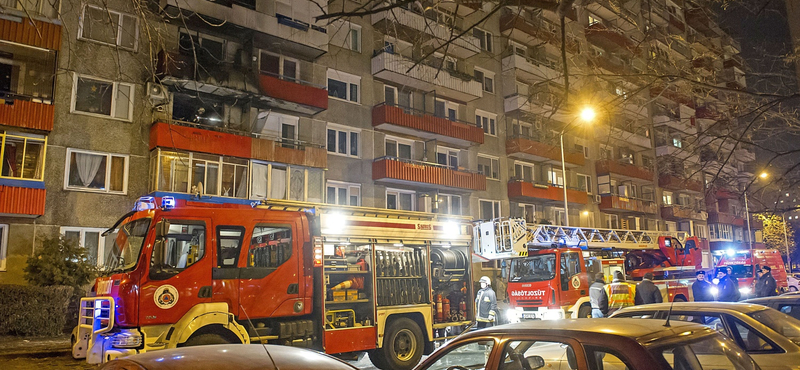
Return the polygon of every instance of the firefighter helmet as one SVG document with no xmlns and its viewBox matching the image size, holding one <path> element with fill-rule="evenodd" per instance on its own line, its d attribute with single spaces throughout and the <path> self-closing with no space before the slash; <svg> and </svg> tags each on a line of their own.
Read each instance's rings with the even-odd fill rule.
<svg viewBox="0 0 800 370">
<path fill-rule="evenodd" d="M 489 277 L 487 276 L 482 276 L 479 281 L 481 283 L 485 283 L 490 286 L 491 285 L 491 281 Z"/>
</svg>

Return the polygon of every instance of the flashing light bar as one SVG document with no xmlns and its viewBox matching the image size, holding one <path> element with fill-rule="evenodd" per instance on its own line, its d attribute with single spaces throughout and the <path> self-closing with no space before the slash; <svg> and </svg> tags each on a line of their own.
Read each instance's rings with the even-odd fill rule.
<svg viewBox="0 0 800 370">
<path fill-rule="evenodd" d="M 161 208 L 164 209 L 171 209 L 175 208 L 176 204 L 175 198 L 172 196 L 163 196 L 161 200 Z"/>
<path fill-rule="evenodd" d="M 133 209 L 135 211 L 142 211 L 154 209 L 156 208 L 155 198 L 151 196 L 143 196 L 138 199 L 135 203 Z"/>
</svg>

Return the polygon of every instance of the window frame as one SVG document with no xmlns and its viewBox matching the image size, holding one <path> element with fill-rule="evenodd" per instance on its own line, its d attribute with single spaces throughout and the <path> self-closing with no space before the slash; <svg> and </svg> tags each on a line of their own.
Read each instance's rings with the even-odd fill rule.
<svg viewBox="0 0 800 370">
<path fill-rule="evenodd" d="M 481 82 L 482 86 L 482 91 L 486 93 L 493 94 L 495 93 L 495 73 L 478 67 L 474 67 L 473 75 Z M 489 85 L 489 89 L 487 89 L 487 80 Z M 479 72 L 482 77 L 477 76 Z"/>
<path fill-rule="evenodd" d="M 361 104 L 362 93 L 361 84 L 361 78 L 360 76 L 344 72 L 329 68 L 326 73 L 327 80 L 328 96 L 329 98 L 355 104 Z M 332 80 L 346 84 L 346 96 L 344 99 L 330 94 L 330 81 Z M 357 96 L 356 100 L 352 100 L 352 87 L 354 84 L 357 88 Z"/>
<path fill-rule="evenodd" d="M 411 194 L 411 209 L 408 211 L 416 211 L 418 207 L 416 203 L 417 199 L 417 192 L 412 190 L 399 189 L 395 188 L 388 188 L 388 186 L 385 190 L 385 208 L 390 210 L 388 200 L 390 193 L 396 197 L 396 205 L 400 206 L 400 194 Z M 393 208 L 396 210 L 401 210 L 398 208 Z"/>
<path fill-rule="evenodd" d="M 384 136 L 384 151 L 388 141 L 394 141 L 395 151 L 398 156 L 390 156 L 385 151 L 384 155 L 387 157 L 396 158 L 402 160 L 414 160 L 414 148 L 415 140 L 407 139 L 389 135 Z M 409 153 L 411 158 L 404 158 L 399 156 L 400 152 L 398 147 L 402 144 L 403 145 L 408 145 L 410 148 Z"/>
<path fill-rule="evenodd" d="M 478 199 L 478 208 L 479 217 L 483 218 L 482 217 L 483 209 L 482 205 L 485 203 L 489 203 L 492 208 L 493 220 L 502 216 L 502 203 L 500 200 L 484 199 Z"/>
<path fill-rule="evenodd" d="M 488 179 L 499 181 L 501 176 L 500 175 L 500 164 L 499 157 L 494 157 L 492 156 L 479 154 L 477 161 L 479 167 L 478 172 L 484 175 Z M 480 170 L 480 160 L 481 158 L 490 160 L 490 169 L 489 174 L 485 173 Z M 498 177 L 490 177 L 490 173 L 496 173 Z M 497 168 L 494 168 L 495 163 L 497 166 Z"/>
<path fill-rule="evenodd" d="M 449 120 L 459 120 L 459 108 L 460 104 L 444 99 L 439 98 L 435 98 L 434 103 L 434 116 L 436 117 L 443 118 Z M 443 104 L 444 111 L 442 116 L 436 113 L 436 104 Z M 450 110 L 454 112 L 454 117 L 451 118 L 449 114 Z"/>
<path fill-rule="evenodd" d="M 135 91 L 135 84 L 116 81 L 73 72 L 73 79 L 71 95 L 70 113 L 115 120 L 128 122 L 132 122 L 133 118 Z M 82 111 L 76 109 L 78 89 L 78 82 L 80 78 L 101 82 L 112 83 L 112 91 L 111 110 L 109 115 Z M 128 116 L 125 118 L 116 117 L 117 94 L 119 94 L 119 86 L 122 85 L 128 86 L 130 90 L 130 95 L 128 99 Z"/>
<path fill-rule="evenodd" d="M 493 51 L 493 34 L 483 29 L 477 27 L 473 27 L 473 37 L 480 39 L 480 49 L 487 52 L 492 53 Z M 476 33 L 481 33 L 481 35 L 476 35 Z"/>
<path fill-rule="evenodd" d="M 581 178 L 585 178 L 586 189 L 586 193 L 592 195 L 590 194 L 594 194 L 592 186 L 592 176 L 584 174 L 578 173 L 577 174 L 578 184 L 580 187 L 580 180 Z"/>
<path fill-rule="evenodd" d="M 24 133 L 4 131 L 5 132 L 0 131 L 0 155 L 0 162 L 4 162 L 0 166 L 0 178 L 9 179 L 29 181 L 44 181 L 45 161 L 47 152 L 48 136 L 44 136 Z M 6 152 L 5 150 L 8 138 L 12 138 L 16 140 L 22 140 L 23 144 L 23 166 L 19 169 L 20 175 L 19 177 L 2 175 L 2 169 L 7 162 L 6 159 Z M 34 167 L 42 166 L 38 178 L 27 178 L 23 176 L 24 172 L 26 168 L 25 157 L 27 150 L 28 141 L 34 141 L 41 145 L 42 151 Z"/>
<path fill-rule="evenodd" d="M 328 121 L 326 127 L 325 148 L 327 153 L 343 157 L 356 158 L 360 158 L 361 152 L 360 146 L 362 141 L 361 134 L 361 129 L 340 125 Z M 347 153 L 340 153 L 338 150 L 340 142 L 340 133 L 346 133 L 346 142 L 345 147 Z M 330 150 L 329 145 L 330 144 L 328 140 L 329 131 L 335 131 L 335 141 L 333 151 Z M 352 153 L 352 141 L 354 133 L 357 137 L 356 152 L 355 156 Z"/>
<path fill-rule="evenodd" d="M 130 155 L 106 152 L 100 152 L 74 148 L 67 148 L 65 163 L 64 185 L 63 189 L 70 191 L 80 191 L 98 193 L 123 195 L 127 195 L 129 179 Z M 108 188 L 111 174 L 111 159 L 114 157 L 121 157 L 124 159 L 123 178 L 123 191 L 116 191 L 70 186 L 69 181 L 71 162 L 71 153 L 80 153 L 93 155 L 106 156 L 106 170 L 104 186 Z"/>
<path fill-rule="evenodd" d="M 361 184 L 345 182 L 333 180 L 327 180 L 325 186 L 325 204 L 341 205 L 335 199 L 334 202 L 330 202 L 328 198 L 328 192 L 327 192 L 329 188 L 333 188 L 337 191 L 335 192 L 337 199 L 339 196 L 339 190 L 343 189 L 347 191 L 346 192 L 347 201 L 345 205 L 352 205 L 350 201 L 353 195 L 352 192 L 353 189 L 358 189 L 357 202 L 356 206 L 361 206 L 362 197 L 361 196 Z"/>
<path fill-rule="evenodd" d="M 497 114 L 492 113 L 478 109 L 477 108 L 475 112 L 476 120 L 476 126 L 483 129 L 484 134 L 497 137 Z M 486 124 L 483 123 L 486 122 Z"/>
<path fill-rule="evenodd" d="M 103 267 L 105 263 L 105 243 L 107 237 L 102 235 L 108 228 L 98 228 L 74 226 L 61 226 L 59 229 L 59 233 L 62 237 L 66 237 L 66 232 L 79 232 L 79 247 L 86 249 L 85 243 L 86 233 L 89 232 L 94 232 L 98 233 L 98 242 L 96 267 Z M 109 234 L 116 236 L 116 232 Z"/>
<path fill-rule="evenodd" d="M 301 65 L 299 60 L 295 58 L 289 57 L 263 49 L 259 49 L 258 58 L 258 70 L 259 74 L 268 73 L 266 74 L 271 75 L 271 72 L 262 70 L 261 67 L 261 62 L 264 54 L 266 54 L 274 57 L 278 57 L 279 62 L 278 64 L 279 70 L 277 75 L 273 75 L 270 77 L 275 77 L 277 78 L 294 82 L 299 82 L 299 77 L 301 73 L 300 69 Z M 295 76 L 287 76 L 285 73 L 285 62 L 288 61 L 295 63 Z"/>
<path fill-rule="evenodd" d="M 463 215 L 463 197 L 459 195 L 452 194 L 438 193 L 439 198 L 447 198 L 447 211 L 442 213 L 441 209 L 441 205 L 439 205 L 439 210 L 440 210 L 439 214 L 443 214 L 459 216 Z M 457 213 L 453 213 L 453 204 L 452 200 L 455 198 L 459 199 L 459 205 Z"/>
<path fill-rule="evenodd" d="M 514 176 L 518 181 L 529 182 L 535 184 L 536 178 L 536 164 L 522 161 L 515 160 L 514 163 Z M 527 169 L 529 166 L 531 177 L 530 181 L 526 180 L 524 176 L 526 167 Z"/>
<path fill-rule="evenodd" d="M 460 163 L 460 154 L 461 150 L 440 145 L 436 145 L 436 158 L 435 162 L 440 165 L 454 170 L 458 170 Z M 439 155 L 442 154 L 446 157 L 444 164 L 439 162 Z M 453 159 L 455 157 L 455 164 L 454 166 Z"/>
<path fill-rule="evenodd" d="M 106 45 L 117 47 L 121 49 L 137 52 L 139 43 L 139 18 L 131 14 L 127 13 L 100 7 L 90 4 L 84 3 L 81 13 L 77 39 L 80 40 Z M 131 48 L 120 45 L 123 29 L 123 22 L 119 21 L 115 43 L 109 43 L 102 41 L 89 38 L 84 35 L 84 22 L 88 19 L 86 16 L 86 11 L 88 8 L 92 8 L 113 14 L 119 15 L 121 21 L 123 16 L 128 16 L 134 19 L 135 23 L 134 46 Z"/>
</svg>

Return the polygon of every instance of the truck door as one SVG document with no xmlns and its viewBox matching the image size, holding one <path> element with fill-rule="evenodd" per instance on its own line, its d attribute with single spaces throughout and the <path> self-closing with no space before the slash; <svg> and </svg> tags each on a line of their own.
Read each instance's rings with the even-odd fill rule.
<svg viewBox="0 0 800 370">
<path fill-rule="evenodd" d="M 203 218 L 164 218 L 155 221 L 169 223 L 162 236 L 154 241 L 151 252 L 147 276 L 141 286 L 139 321 L 142 326 L 166 323 L 175 323 L 194 305 L 211 302 L 211 276 L 212 258 L 207 246 L 211 245 L 208 227 L 210 220 Z"/>
<path fill-rule="evenodd" d="M 295 302 L 302 302 L 300 294 L 300 284 L 303 275 L 301 269 L 303 237 L 302 230 L 298 225 L 300 219 L 294 218 L 285 222 L 263 221 L 256 223 L 245 246 L 247 250 L 245 267 L 240 270 L 240 301 L 243 307 L 243 313 L 252 318 L 291 316 L 302 314 L 303 305 L 299 305 L 301 309 L 298 313 Z"/>
<path fill-rule="evenodd" d="M 560 262 L 561 290 L 560 295 L 561 305 L 574 304 L 580 297 L 588 295 L 589 282 L 586 273 L 583 268 L 584 264 L 581 252 L 577 251 L 569 251 L 560 253 Z"/>
<path fill-rule="evenodd" d="M 228 304 L 229 311 L 238 316 L 239 314 L 239 278 L 240 270 L 238 267 L 245 235 L 245 227 L 233 225 L 218 225 L 216 228 L 214 266 L 212 270 L 213 302 L 223 302 Z"/>
</svg>

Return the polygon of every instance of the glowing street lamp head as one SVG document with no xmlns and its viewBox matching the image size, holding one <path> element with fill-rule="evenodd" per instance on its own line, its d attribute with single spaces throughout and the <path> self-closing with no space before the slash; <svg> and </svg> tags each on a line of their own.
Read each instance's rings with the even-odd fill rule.
<svg viewBox="0 0 800 370">
<path fill-rule="evenodd" d="M 761 172 L 759 176 L 760 178 L 765 179 L 768 177 L 768 173 L 766 172 Z"/>
<path fill-rule="evenodd" d="M 595 110 L 591 107 L 585 107 L 581 110 L 580 114 L 580 118 L 585 122 L 590 122 L 594 120 L 596 116 L 596 114 Z"/>
</svg>

